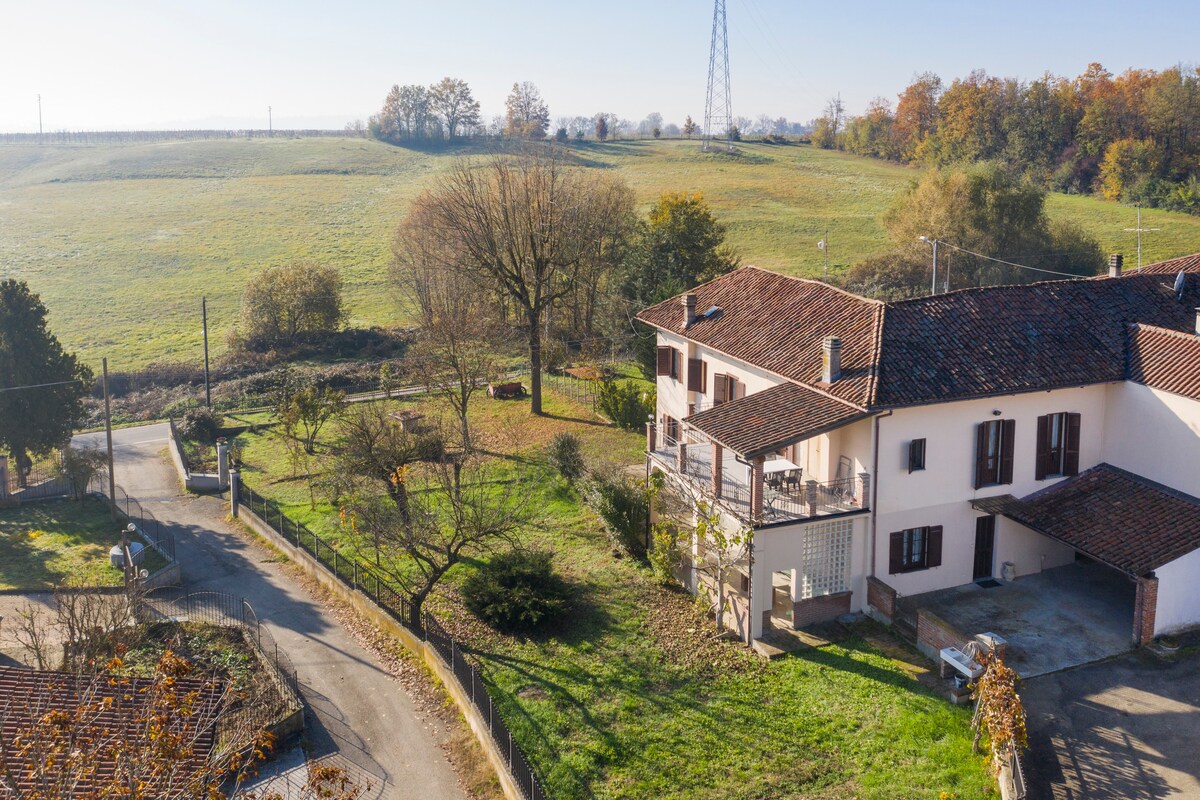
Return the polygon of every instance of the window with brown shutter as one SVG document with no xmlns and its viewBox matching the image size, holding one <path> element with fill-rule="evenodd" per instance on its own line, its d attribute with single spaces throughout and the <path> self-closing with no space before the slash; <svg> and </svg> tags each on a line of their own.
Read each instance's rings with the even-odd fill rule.
<svg viewBox="0 0 1200 800">
<path fill-rule="evenodd" d="M 1055 477 L 1074 475 L 1078 473 L 1080 414 L 1063 412 L 1038 417 L 1038 432 L 1037 455 L 1035 474 L 1038 480 Z"/>
<path fill-rule="evenodd" d="M 689 391 L 704 392 L 706 383 L 706 363 L 700 358 L 689 358 L 687 361 L 687 387 Z"/>
<path fill-rule="evenodd" d="M 1052 452 L 1052 429 L 1051 418 L 1059 415 L 1044 415 L 1037 418 L 1037 445 L 1035 463 L 1035 480 L 1042 480 L 1051 474 L 1056 474 Z"/>
<path fill-rule="evenodd" d="M 1072 476 L 1079 474 L 1080 450 L 1080 437 L 1081 415 L 1077 413 L 1067 413 L 1066 418 L 1066 432 L 1063 465 L 1063 475 Z"/>
<path fill-rule="evenodd" d="M 916 471 L 925 470 L 926 439 L 921 438 L 910 440 L 908 450 L 908 471 L 910 474 Z"/>
<path fill-rule="evenodd" d="M 673 347 L 665 346 L 659 346 L 657 349 L 657 364 L 656 375 L 661 376 L 667 376 L 671 374 L 672 358 Z"/>
<path fill-rule="evenodd" d="M 1015 433 L 1015 420 L 992 420 L 978 424 L 977 431 L 975 475 L 974 485 L 976 489 L 993 485 L 1010 484 L 1013 480 L 1013 472 Z"/>
<path fill-rule="evenodd" d="M 726 401 L 726 391 L 728 384 L 726 375 L 722 374 L 714 374 L 713 401 L 713 406 L 718 405 Z"/>
<path fill-rule="evenodd" d="M 682 353 L 678 350 L 672 347 L 671 352 L 671 369 L 670 376 L 676 380 L 680 380 L 682 369 Z"/>
<path fill-rule="evenodd" d="M 920 570 L 942 565 L 942 545 L 943 531 L 942 526 L 924 526 L 891 533 L 889 537 L 889 574 L 893 574 Z"/>
</svg>

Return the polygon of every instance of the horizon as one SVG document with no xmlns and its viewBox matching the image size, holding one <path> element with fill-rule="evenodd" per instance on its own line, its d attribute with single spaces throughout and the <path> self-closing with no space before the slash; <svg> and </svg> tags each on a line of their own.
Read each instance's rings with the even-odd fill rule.
<svg viewBox="0 0 1200 800">
<path fill-rule="evenodd" d="M 335 9 L 306 0 L 286 7 L 241 7 L 229 0 L 215 0 L 199 12 L 180 3 L 129 0 L 114 8 L 98 8 L 79 0 L 50 7 L 30 4 L 7 11 L 0 67 L 9 78 L 0 89 L 0 132 L 37 133 L 40 94 L 43 131 L 266 129 L 271 106 L 271 127 L 336 129 L 376 113 L 392 84 L 430 84 L 447 75 L 468 81 L 487 121 L 501 113 L 512 82 L 533 81 L 550 107 L 551 120 L 608 112 L 636 123 L 655 111 L 669 124 L 703 120 L 712 14 L 711 3 L 671 0 L 650 6 L 615 0 L 600 13 L 585 7 L 548 7 L 521 0 L 501 8 L 473 0 L 451 13 L 412 3 L 391 4 L 362 0 Z M 860 114 L 874 96 L 894 100 L 915 74 L 931 70 L 947 82 L 981 68 L 994 75 L 1029 80 L 1048 72 L 1071 79 L 1095 61 L 1117 74 L 1129 68 L 1160 70 L 1195 63 L 1190 30 L 1200 19 L 1200 7 L 1180 2 L 1159 3 L 1156 16 L 1132 16 L 1114 3 L 1049 8 L 1026 0 L 1009 5 L 1003 16 L 939 1 L 897 14 L 892 6 L 873 2 L 851 18 L 835 8 L 802 7 L 779 0 L 729 0 L 728 19 L 733 115 L 755 119 L 763 114 L 803 124 L 820 115 L 826 100 L 840 93 L 850 115 Z M 863 19 L 886 19 L 886 24 L 863 26 Z"/>
</svg>

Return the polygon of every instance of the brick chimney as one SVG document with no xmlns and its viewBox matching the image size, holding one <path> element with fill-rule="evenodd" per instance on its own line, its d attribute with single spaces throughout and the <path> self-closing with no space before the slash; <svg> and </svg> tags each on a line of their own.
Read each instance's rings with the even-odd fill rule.
<svg viewBox="0 0 1200 800">
<path fill-rule="evenodd" d="M 841 377 L 840 363 L 842 343 L 839 337 L 828 336 L 824 338 L 822 344 L 822 383 L 831 384 Z"/>
<path fill-rule="evenodd" d="M 684 315 L 683 328 L 689 328 L 696 320 L 696 310 L 697 298 L 694 293 L 687 293 L 681 297 L 681 303 L 684 309 Z"/>
<path fill-rule="evenodd" d="M 1123 261 L 1123 254 L 1112 254 L 1109 256 L 1108 267 L 1108 275 L 1112 278 L 1120 277 L 1122 273 Z"/>
</svg>

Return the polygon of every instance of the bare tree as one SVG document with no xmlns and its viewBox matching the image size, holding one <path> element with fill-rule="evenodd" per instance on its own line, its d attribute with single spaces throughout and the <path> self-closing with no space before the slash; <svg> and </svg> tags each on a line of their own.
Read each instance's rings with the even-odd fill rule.
<svg viewBox="0 0 1200 800">
<path fill-rule="evenodd" d="M 550 119 L 548 107 L 542 98 L 536 85 L 531 82 L 514 83 L 506 102 L 506 121 L 505 134 L 532 139 L 544 139 L 547 133 Z"/>
<path fill-rule="evenodd" d="M 421 249 L 443 260 L 442 266 L 461 275 L 464 286 L 484 286 L 496 297 L 516 307 L 523 318 L 531 367 L 531 409 L 536 415 L 542 412 L 541 382 L 543 325 L 552 306 L 571 293 L 585 266 L 595 254 L 595 242 L 607 235 L 612 220 L 603 188 L 605 179 L 568 168 L 557 155 L 527 151 L 515 157 L 494 156 L 480 166 L 463 160 L 441 177 L 436 187 L 415 200 L 412 209 L 426 227 L 420 237 L 431 237 L 436 246 L 410 241 L 411 229 L 400 228 L 396 249 L 402 253 Z"/>
<path fill-rule="evenodd" d="M 79 447 L 68 446 L 60 450 L 55 469 L 58 476 L 70 484 L 73 498 L 81 503 L 86 496 L 89 486 L 93 480 L 107 473 L 107 456 L 96 445 Z"/>
<path fill-rule="evenodd" d="M 424 209 L 410 215 L 402 226 L 397 241 L 393 274 L 404 298 L 418 309 L 421 326 L 418 339 L 409 356 L 422 375 L 423 383 L 446 400 L 458 419 L 463 452 L 469 452 L 471 440 L 468 415 L 470 400 L 496 376 L 498 368 L 494 346 L 501 337 L 503 329 L 496 320 L 486 286 L 465 279 L 460 271 L 447 266 L 457 260 L 455 255 L 442 252 L 441 248 L 454 244 L 429 233 L 425 218 L 428 212 Z"/>
<path fill-rule="evenodd" d="M 511 544 L 516 533 L 529 519 L 528 505 L 530 493 L 522 478 L 499 466 L 470 459 L 465 462 L 450 460 L 424 465 L 418 478 L 411 478 L 409 516 L 407 522 L 401 519 L 393 508 L 367 500 L 354 507 L 350 523 L 355 533 L 378 544 L 387 557 L 377 562 L 382 570 L 403 589 L 410 602 L 410 625 L 415 630 L 423 629 L 422 606 L 437 585 L 451 569 L 466 558 L 484 553 L 502 544 Z"/>
</svg>

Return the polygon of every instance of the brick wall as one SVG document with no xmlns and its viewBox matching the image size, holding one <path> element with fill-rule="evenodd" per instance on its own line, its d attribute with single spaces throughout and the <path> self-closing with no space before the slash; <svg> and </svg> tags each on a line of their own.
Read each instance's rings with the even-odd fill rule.
<svg viewBox="0 0 1200 800">
<path fill-rule="evenodd" d="M 890 623 L 895 614 L 895 608 L 896 594 L 895 590 L 874 576 L 869 576 L 867 580 L 867 605 L 876 612 L 876 618 L 882 617 L 884 622 Z"/>
<path fill-rule="evenodd" d="M 940 656 L 940 650 L 950 646 L 960 647 L 968 640 L 961 633 L 937 616 L 926 610 L 918 610 L 917 615 L 917 641 L 918 649 L 928 657 L 938 662 Z"/>
<path fill-rule="evenodd" d="M 828 621 L 850 612 L 852 592 L 846 591 L 838 593 L 796 601 L 793 605 L 793 628 L 800 629 L 807 625 Z"/>
<path fill-rule="evenodd" d="M 1158 581 L 1157 577 L 1152 574 L 1138 579 L 1136 589 L 1133 638 L 1135 644 L 1140 645 L 1148 644 L 1154 639 Z"/>
</svg>

